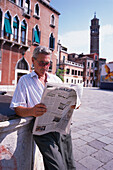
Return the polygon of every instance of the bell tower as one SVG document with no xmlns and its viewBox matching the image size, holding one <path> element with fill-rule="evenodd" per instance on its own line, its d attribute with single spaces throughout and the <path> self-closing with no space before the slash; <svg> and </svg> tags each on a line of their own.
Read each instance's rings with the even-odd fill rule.
<svg viewBox="0 0 113 170">
<path fill-rule="evenodd" d="M 96 18 L 96 13 L 94 13 L 94 17 L 91 21 L 90 32 L 90 53 L 95 53 L 99 54 L 99 30 L 100 26 L 99 23 L 99 19 Z"/>
</svg>

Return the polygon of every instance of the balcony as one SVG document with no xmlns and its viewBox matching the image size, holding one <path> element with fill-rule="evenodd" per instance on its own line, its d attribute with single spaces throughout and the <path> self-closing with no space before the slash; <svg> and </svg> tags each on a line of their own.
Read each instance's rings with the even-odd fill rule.
<svg viewBox="0 0 113 170">
<path fill-rule="evenodd" d="M 23 9 L 23 16 L 28 17 L 26 18 L 30 18 L 31 14 L 31 10 L 29 8 L 25 7 Z"/>
<path fill-rule="evenodd" d="M 4 31 L 0 31 L 0 44 L 5 45 L 3 44 L 7 44 L 12 47 L 16 46 L 16 47 L 20 49 L 23 48 L 26 50 L 31 46 L 31 40 L 26 39 L 19 36 L 14 36 L 16 35 L 5 33 L 4 35 Z"/>
<path fill-rule="evenodd" d="M 62 62 L 64 61 L 60 61 L 60 64 L 64 64 L 63 65 L 67 64 L 72 66 L 76 66 L 82 68 L 84 68 L 83 64 L 80 64 L 75 62 L 69 61 L 68 60 L 66 61 Z"/>
<path fill-rule="evenodd" d="M 50 23 L 52 24 L 49 25 L 53 28 L 55 28 L 55 24 Z"/>
</svg>

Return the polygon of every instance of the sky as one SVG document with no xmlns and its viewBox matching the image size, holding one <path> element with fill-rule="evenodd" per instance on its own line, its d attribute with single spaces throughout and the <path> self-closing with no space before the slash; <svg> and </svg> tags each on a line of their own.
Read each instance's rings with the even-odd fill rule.
<svg viewBox="0 0 113 170">
<path fill-rule="evenodd" d="M 96 16 L 99 20 L 100 29 L 99 42 L 99 54 L 100 58 L 106 58 L 107 62 L 113 61 L 113 0 L 51 0 L 50 5 L 54 8 L 59 12 L 60 12 L 59 20 L 58 37 L 58 38 L 63 46 L 67 47 L 68 51 L 68 53 L 72 53 L 81 54 L 81 53 L 85 54 L 89 54 L 90 52 L 90 31 L 91 21 L 94 17 L 94 13 L 96 12 Z"/>
</svg>

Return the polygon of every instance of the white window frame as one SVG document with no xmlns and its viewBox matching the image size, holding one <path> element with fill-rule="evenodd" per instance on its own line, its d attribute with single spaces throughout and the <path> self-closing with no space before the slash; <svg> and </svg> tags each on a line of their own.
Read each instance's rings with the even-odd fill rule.
<svg viewBox="0 0 113 170">
<path fill-rule="evenodd" d="M 55 16 L 52 12 L 50 19 L 50 26 L 55 27 Z M 54 15 L 54 22 L 53 20 L 52 16 L 53 17 Z"/>
<path fill-rule="evenodd" d="M 2 72 L 0 69 L 0 81 L 1 83 Z"/>
<path fill-rule="evenodd" d="M 39 3 L 36 3 L 34 6 L 34 15 L 33 16 L 38 19 L 40 19 L 40 8 Z M 38 5 L 39 9 L 39 15 L 37 15 L 36 11 L 35 13 L 36 5 Z"/>
</svg>

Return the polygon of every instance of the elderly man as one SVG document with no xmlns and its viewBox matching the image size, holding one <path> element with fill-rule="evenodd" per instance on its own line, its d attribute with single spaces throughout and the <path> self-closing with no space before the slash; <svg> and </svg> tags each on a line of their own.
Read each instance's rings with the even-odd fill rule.
<svg viewBox="0 0 113 170">
<path fill-rule="evenodd" d="M 10 107 L 15 109 L 16 114 L 22 117 L 26 117 L 30 116 L 37 117 L 43 115 L 47 110 L 46 106 L 42 103 L 40 103 L 43 92 L 46 82 L 52 82 L 61 83 L 62 81 L 56 76 L 47 72 L 49 68 L 50 62 L 50 55 L 51 51 L 47 48 L 43 46 L 39 46 L 35 48 L 33 53 L 32 60 L 34 67 L 34 71 L 33 71 L 29 74 L 22 76 L 19 81 L 16 88 Z M 33 135 L 33 137 L 41 152 L 42 153 L 44 162 L 45 170 L 74 170 L 76 169 L 74 164 L 72 152 L 72 145 L 71 138 L 70 134 L 64 135 L 59 134 L 61 133 L 55 132 L 51 132 L 43 135 Z"/>
</svg>

